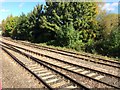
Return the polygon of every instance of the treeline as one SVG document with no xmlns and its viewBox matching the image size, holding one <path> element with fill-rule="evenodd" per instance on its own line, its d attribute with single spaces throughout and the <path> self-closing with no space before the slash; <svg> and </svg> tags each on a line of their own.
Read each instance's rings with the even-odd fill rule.
<svg viewBox="0 0 120 90">
<path fill-rule="evenodd" d="M 113 56 L 117 57 L 120 56 L 119 49 L 120 51 L 120 28 L 119 30 L 117 19 L 118 21 L 118 15 L 112 14 L 110 15 L 112 16 L 107 15 L 104 13 L 106 15 L 102 16 L 104 12 L 99 12 L 100 8 L 98 6 L 99 3 L 91 2 L 84 2 L 86 3 L 78 2 L 46 2 L 45 6 L 37 4 L 32 11 L 26 15 L 23 13 L 19 16 L 13 17 L 12 15 L 7 17 L 6 19 L 2 21 L 2 28 L 3 32 L 2 35 L 10 37 L 14 39 L 28 40 L 28 41 L 40 43 L 47 43 L 47 44 L 71 48 L 79 51 L 82 50 L 87 52 L 96 53 L 100 53 L 104 55 Z"/>
</svg>

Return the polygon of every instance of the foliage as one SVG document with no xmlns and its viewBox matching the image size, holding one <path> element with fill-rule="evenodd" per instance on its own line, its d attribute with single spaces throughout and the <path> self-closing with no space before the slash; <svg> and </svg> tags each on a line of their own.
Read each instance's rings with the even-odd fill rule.
<svg viewBox="0 0 120 90">
<path fill-rule="evenodd" d="M 67 2 L 62 3 L 64 2 L 57 3 L 59 2 L 47 2 L 46 5 L 47 5 L 45 9 L 45 12 L 46 16 L 44 18 L 43 23 L 44 23 L 43 25 L 44 27 L 53 31 L 56 33 L 62 28 L 60 27 L 62 27 L 68 23 L 72 22 L 73 24 L 74 29 L 77 31 L 81 32 L 81 38 L 82 42 L 87 42 L 89 38 L 95 39 L 96 37 L 97 22 L 96 22 L 95 18 L 97 14 L 96 9 L 96 4 L 94 3 L 90 3 L 72 2 L 73 3 L 69 2 L 65 3 Z"/>
<path fill-rule="evenodd" d="M 43 13 L 42 9 L 42 5 L 38 5 L 40 4 L 36 5 L 36 7 L 34 7 L 33 11 L 30 13 L 28 15 L 29 19 L 28 17 L 29 22 L 30 26 L 29 24 L 30 28 L 29 26 L 29 32 L 30 36 L 29 40 L 34 41 L 38 40 L 37 37 L 38 39 L 41 29 L 40 31 L 41 20 L 42 19 L 40 19 Z"/>
<path fill-rule="evenodd" d="M 101 8 L 104 4 L 105 3 L 85 2 L 54 2 L 48 1 L 50 2 L 46 2 L 46 5 L 36 5 L 32 11 L 30 13 L 26 14 L 22 13 L 19 17 L 13 17 L 12 15 L 8 17 L 4 20 L 2 22 L 2 26 L 3 36 L 9 36 L 13 38 L 13 39 L 17 39 L 28 40 L 32 42 L 36 42 L 38 43 L 40 42 L 55 45 L 74 49 L 79 51 L 83 50 L 87 52 L 95 53 L 96 51 L 104 55 L 111 55 L 120 56 L 118 52 L 120 45 L 120 34 L 118 26 L 118 18 L 116 14 L 108 14 L 107 16 L 106 12 L 101 9 Z M 101 5 L 101 7 L 98 6 Z"/>
<path fill-rule="evenodd" d="M 67 24 L 63 26 L 61 30 L 56 34 L 58 34 L 58 38 L 57 38 L 59 42 L 59 45 L 63 46 L 67 46 L 69 48 L 75 49 L 81 51 L 79 50 L 83 50 L 84 44 L 82 41 L 81 39 L 80 41 L 80 38 L 79 31 L 76 31 L 73 26 L 73 24 L 71 21 L 69 25 L 67 22 Z"/>
<path fill-rule="evenodd" d="M 0 22 L 0 27 L 1 29 L 2 25 Z"/>
<path fill-rule="evenodd" d="M 3 35 L 6 36 L 10 36 L 11 34 L 15 29 L 17 22 L 16 24 L 17 20 L 18 17 L 13 17 L 12 15 L 10 16 L 9 16 L 6 18 L 7 19 L 2 21 L 2 25 Z"/>
<path fill-rule="evenodd" d="M 11 37 L 16 39 L 20 39 L 24 40 L 28 38 L 29 36 L 28 35 L 28 31 L 27 31 L 29 27 L 28 20 L 27 21 L 27 17 L 23 12 L 22 14 L 18 19 L 17 24 L 14 31 L 12 33 Z"/>
<path fill-rule="evenodd" d="M 114 28 L 114 27 L 118 26 L 118 22 L 119 22 L 118 18 L 118 14 L 109 14 L 105 16 L 101 19 L 100 24 L 100 25 L 103 30 L 103 34 L 105 37 L 109 36 L 109 35 Z"/>
<path fill-rule="evenodd" d="M 108 37 L 100 41 L 95 44 L 95 48 L 98 53 L 109 56 L 118 57 L 120 58 L 119 55 L 120 57 L 120 51 L 119 53 L 120 49 L 120 26 L 118 27 L 118 26 L 113 29 Z"/>
</svg>

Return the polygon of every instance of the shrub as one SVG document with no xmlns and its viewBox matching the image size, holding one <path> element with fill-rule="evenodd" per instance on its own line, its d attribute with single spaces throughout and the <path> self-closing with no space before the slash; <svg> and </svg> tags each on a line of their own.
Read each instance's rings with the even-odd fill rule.
<svg viewBox="0 0 120 90">
<path fill-rule="evenodd" d="M 120 49 L 120 25 L 119 27 L 115 27 L 111 32 L 109 36 L 105 39 L 103 39 L 99 41 L 94 45 L 97 52 L 104 55 L 116 57 L 120 57 L 120 51 L 119 53 Z"/>
</svg>

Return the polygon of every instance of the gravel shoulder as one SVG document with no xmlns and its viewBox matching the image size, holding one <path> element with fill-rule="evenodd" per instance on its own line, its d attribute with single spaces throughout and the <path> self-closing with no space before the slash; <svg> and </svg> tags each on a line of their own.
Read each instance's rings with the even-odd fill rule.
<svg viewBox="0 0 120 90">
<path fill-rule="evenodd" d="M 51 56 L 55 58 L 63 60 L 68 62 L 69 60 L 69 62 L 83 66 L 85 66 L 89 68 L 94 69 L 105 72 L 110 73 L 115 75 L 119 75 L 118 74 L 119 69 L 107 66 L 95 63 L 88 61 L 83 60 L 72 57 L 71 57 L 64 55 L 53 52 L 48 51 L 44 50 L 31 47 L 25 46 L 26 45 L 22 45 L 20 46 L 30 50 L 40 53 L 46 55 Z M 12 41 L 8 41 L 4 40 L 4 42 L 7 42 L 11 44 L 19 46 L 21 44 L 10 42 Z"/>
<path fill-rule="evenodd" d="M 40 88 L 40 89 L 44 88 L 44 85 L 37 80 L 34 79 L 36 78 L 32 76 L 19 65 L 15 62 L 3 51 L 0 52 L 0 57 L 2 57 L 2 59 L 0 59 L 0 63 L 2 60 L 2 88 Z"/>
<path fill-rule="evenodd" d="M 0 55 L 0 82 L 2 79 L 2 59 L 1 55 Z M 1 54 L 1 50 L 0 48 L 0 54 Z"/>
</svg>

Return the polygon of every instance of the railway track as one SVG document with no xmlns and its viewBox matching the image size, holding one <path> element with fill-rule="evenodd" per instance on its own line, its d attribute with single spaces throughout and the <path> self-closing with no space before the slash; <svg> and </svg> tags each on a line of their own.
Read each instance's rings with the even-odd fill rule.
<svg viewBox="0 0 120 90">
<path fill-rule="evenodd" d="M 119 74 L 120 68 L 119 68 L 120 64 L 118 66 L 112 66 L 112 65 L 109 65 L 109 67 L 103 67 L 103 69 L 99 69 L 104 72 L 110 73 L 113 74 L 113 75 L 116 74 L 117 76 L 120 76 Z M 43 54 L 37 50 L 34 50 L 34 48 L 32 48 L 32 50 L 28 48 L 24 50 L 29 50 L 29 52 L 35 53 L 39 55 L 46 56 L 46 57 L 49 57 L 53 59 L 59 59 L 59 58 L 53 57 L 53 56 L 48 55 L 45 53 L 45 54 Z M 65 58 L 65 59 L 60 59 L 60 60 L 66 60 L 66 61 L 69 61 L 69 62 L 74 63 L 75 60 L 73 61 L 73 58 L 72 61 L 68 59 Z M 92 68 L 92 69 L 97 68 L 96 70 L 98 70 L 99 68 L 98 68 L 99 66 L 98 67 L 90 67 L 90 68 Z M 79 65 L 83 64 L 86 65 L 86 66 L 89 67 L 89 66 L 86 65 L 86 64 L 88 64 L 89 62 L 86 63 L 86 64 L 82 63 Z M 17 46 L 15 45 L 17 47 L 22 49 L 24 49 L 22 48 L 23 46 L 22 47 L 18 47 L 18 45 Z M 80 62 L 80 60 L 78 61 L 76 63 Z M 106 69 L 109 69 L 109 70 L 106 70 Z M 94 65 L 93 63 L 92 65 Z M 113 67 L 111 68 L 111 67 Z M 34 51 L 34 52 L 33 51 Z M 104 65 L 103 65 L 104 66 Z M 110 67 L 110 68 L 109 67 Z M 110 70 L 110 71 L 109 70 Z M 115 72 L 115 73 L 114 73 Z"/>
<path fill-rule="evenodd" d="M 52 58 L 52 60 L 48 60 L 48 59 L 45 61 L 46 60 L 41 60 L 42 62 L 53 67 L 54 66 L 56 68 L 60 68 L 64 70 L 66 70 L 75 74 L 83 76 L 86 78 L 92 79 L 92 80 L 97 82 L 98 83 L 104 84 L 110 87 L 120 89 L 119 84 L 118 85 L 120 78 L 119 76 L 115 76 L 107 73 L 107 74 L 103 72 L 101 72 L 87 68 L 83 67 L 67 62 L 57 59 L 47 56 L 46 57 L 49 58 Z M 41 55 L 40 53 L 34 52 L 23 48 L 17 47 L 16 46 L 5 43 L 3 43 L 8 45 L 6 46 L 11 46 L 13 49 L 13 47 L 17 49 L 18 50 L 22 50 L 19 52 L 23 51 L 22 52 L 26 53 L 27 50 L 28 53 L 27 54 L 34 56 L 36 55 L 38 59 L 38 55 Z M 42 55 L 43 56 L 45 57 L 45 55 Z M 39 59 L 40 61 L 40 58 Z M 63 67 L 64 66 L 66 67 Z"/>
<path fill-rule="evenodd" d="M 15 52 L 20 52 L 14 49 L 11 49 L 7 47 L 4 47 L 3 45 L 2 49 L 9 55 L 19 64 L 33 75 L 45 85 L 45 87 L 46 87 L 51 90 L 56 89 L 62 89 L 60 88 L 66 89 L 64 88 L 73 89 L 79 89 L 84 90 L 88 90 L 90 89 L 86 86 L 72 79 L 61 72 L 56 70 L 49 66 L 43 63 L 44 62 L 37 61 L 37 59 L 32 57 L 31 59 L 30 56 L 26 54 L 21 53 L 23 54 L 21 55 Z M 24 57 L 26 56 L 27 58 Z"/>
<path fill-rule="evenodd" d="M 117 68 L 119 69 L 120 67 L 120 62 L 119 61 L 109 60 L 97 57 L 95 57 L 91 55 L 87 54 L 88 55 L 84 54 L 76 53 L 68 51 L 61 50 L 59 49 L 51 48 L 46 46 L 42 46 L 30 43 L 22 42 L 19 44 L 21 44 L 31 47 L 38 48 L 39 49 L 48 51 L 60 54 L 64 55 L 78 59 L 86 61 L 94 62 L 93 63 L 102 65 L 110 67 Z M 14 41 L 10 39 L 9 40 L 16 43 L 19 43 L 19 42 L 14 40 Z"/>
</svg>

